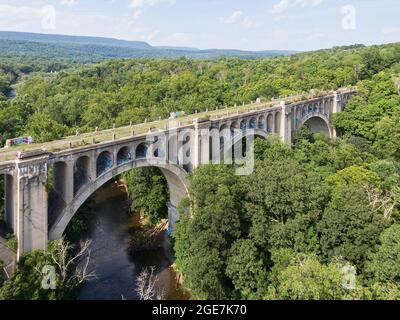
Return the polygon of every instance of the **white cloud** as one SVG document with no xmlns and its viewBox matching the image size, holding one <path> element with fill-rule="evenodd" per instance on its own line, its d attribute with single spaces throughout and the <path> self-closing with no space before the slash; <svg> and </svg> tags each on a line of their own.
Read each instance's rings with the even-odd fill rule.
<svg viewBox="0 0 400 320">
<path fill-rule="evenodd" d="M 311 5 L 312 6 L 317 6 L 321 4 L 321 3 L 326 0 L 281 0 L 280 2 L 274 5 L 270 11 L 270 13 L 274 14 L 278 14 L 283 12 L 289 9 L 294 7 L 299 6 L 303 7 Z"/>
<path fill-rule="evenodd" d="M 170 35 L 165 38 L 164 40 L 166 43 L 179 44 L 183 44 L 187 43 L 192 40 L 194 39 L 193 35 L 188 33 L 179 32 Z"/>
<path fill-rule="evenodd" d="M 386 27 L 388 28 L 384 28 L 382 31 L 383 34 L 387 34 L 400 33 L 400 27 Z"/>
<path fill-rule="evenodd" d="M 327 35 L 326 34 L 321 32 L 315 32 L 317 33 L 312 33 L 308 35 L 306 39 L 309 40 L 314 40 L 318 39 L 323 38 Z"/>
<path fill-rule="evenodd" d="M 133 15 L 133 21 L 135 21 L 140 17 L 142 16 L 143 12 L 142 10 L 136 10 Z"/>
<path fill-rule="evenodd" d="M 245 27 L 249 28 L 253 28 L 262 26 L 264 23 L 260 21 L 254 21 L 241 11 L 237 10 L 238 11 L 233 12 L 230 16 L 221 18 L 220 20 L 222 23 L 231 24 L 239 24 Z"/>
<path fill-rule="evenodd" d="M 171 5 L 174 5 L 176 2 L 176 0 L 131 0 L 130 6 L 134 8 L 142 8 L 146 6 L 153 6 L 164 3 Z"/>
<path fill-rule="evenodd" d="M 61 4 L 67 6 L 71 6 L 75 5 L 79 3 L 79 0 L 61 0 Z"/>
<path fill-rule="evenodd" d="M 35 28 L 35 26 L 40 26 L 43 16 L 41 7 L 22 6 L 4 5 L 0 5 L 0 30 L 21 31 L 31 30 Z"/>
<path fill-rule="evenodd" d="M 160 31 L 158 30 L 153 30 L 146 36 L 145 40 L 148 42 L 152 41 L 154 39 L 159 35 Z"/>
</svg>

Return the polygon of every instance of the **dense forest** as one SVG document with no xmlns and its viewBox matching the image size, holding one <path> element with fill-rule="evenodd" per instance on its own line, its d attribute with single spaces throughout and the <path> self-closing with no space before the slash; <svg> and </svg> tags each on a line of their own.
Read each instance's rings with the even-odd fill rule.
<svg viewBox="0 0 400 320">
<path fill-rule="evenodd" d="M 122 58 L 165 58 L 169 59 L 182 57 L 186 57 L 196 59 L 215 59 L 223 56 L 228 57 L 238 57 L 246 59 L 251 59 L 292 54 L 296 51 L 280 50 L 256 51 L 247 51 L 224 49 L 213 49 L 201 50 L 196 48 L 174 47 L 155 47 L 143 41 L 127 41 L 110 38 L 57 35 L 16 32 L 10 32 L 0 31 L 0 56 L 23 56 L 27 58 L 37 57 L 50 59 L 67 60 L 80 63 L 91 63 L 98 62 L 109 59 Z"/>
<path fill-rule="evenodd" d="M 180 206 L 181 219 L 177 225 L 173 237 L 177 269 L 182 273 L 185 285 L 195 298 L 216 299 L 400 299 L 400 223 L 399 219 L 400 175 L 400 43 L 369 47 L 359 45 L 266 59 L 248 60 L 233 58 L 222 58 L 215 60 L 195 60 L 184 58 L 175 60 L 119 59 L 88 65 L 48 60 L 30 64 L 9 58 L 0 64 L 0 127 L 2 140 L 24 134 L 32 135 L 37 141 L 51 140 L 74 132 L 78 128 L 82 131 L 92 131 L 96 126 L 103 128 L 167 116 L 171 111 L 182 110 L 187 113 L 254 100 L 259 97 L 267 99 L 315 90 L 327 90 L 357 84 L 358 94 L 351 99 L 345 111 L 335 116 L 332 121 L 341 134 L 341 138 L 330 140 L 303 127 L 297 134 L 293 146 L 282 145 L 274 135 L 265 140 L 256 140 L 256 171 L 250 176 L 238 177 L 230 166 L 210 165 L 199 168 L 191 176 L 191 199 L 183 201 Z M 131 197 L 137 200 L 134 208 L 157 222 L 164 208 L 165 180 L 151 169 L 126 175 Z M 65 298 L 65 291 L 48 296 L 33 286 L 29 288 L 20 285 L 24 280 L 24 271 L 18 271 L 19 277 L 7 281 L 0 291 L 0 297 L 11 298 L 29 296 L 26 290 L 36 290 L 36 296 L 42 298 Z M 343 268 L 350 267 L 356 271 L 356 285 L 354 289 L 343 288 Z M 7 93 L 12 88 L 16 90 L 16 97 L 8 100 Z M 33 259 L 27 258 L 31 269 Z"/>
</svg>

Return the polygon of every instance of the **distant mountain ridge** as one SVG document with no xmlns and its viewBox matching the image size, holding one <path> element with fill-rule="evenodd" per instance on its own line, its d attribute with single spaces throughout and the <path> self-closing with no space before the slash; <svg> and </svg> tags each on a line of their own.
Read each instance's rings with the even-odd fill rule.
<svg viewBox="0 0 400 320">
<path fill-rule="evenodd" d="M 16 32 L 0 31 L 0 39 L 9 40 L 24 41 L 28 41 L 50 43 L 65 43 L 89 45 L 97 45 L 119 47 L 123 47 L 139 49 L 151 49 L 152 47 L 147 43 L 143 41 L 128 41 L 102 37 L 77 36 L 50 34 L 29 33 L 25 32 Z"/>
<path fill-rule="evenodd" d="M 0 31 L 0 53 L 4 55 L 7 47 L 13 52 L 27 52 L 27 54 L 33 54 L 45 51 L 52 55 L 52 51 L 57 51 L 57 56 L 62 54 L 63 50 L 68 55 L 78 54 L 79 55 L 92 55 L 94 61 L 113 58 L 157 57 L 160 58 L 192 57 L 190 58 L 215 58 L 223 56 L 231 56 L 247 58 L 258 58 L 293 54 L 298 52 L 286 50 L 248 51 L 225 49 L 211 49 L 203 50 L 195 48 L 168 46 L 153 46 L 143 41 L 130 41 L 101 37 L 59 35 L 6 31 Z"/>
</svg>

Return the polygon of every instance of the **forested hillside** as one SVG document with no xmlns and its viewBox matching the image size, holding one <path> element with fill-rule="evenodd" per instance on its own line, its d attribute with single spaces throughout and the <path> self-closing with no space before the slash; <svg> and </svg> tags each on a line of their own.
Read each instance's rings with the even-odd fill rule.
<svg viewBox="0 0 400 320">
<path fill-rule="evenodd" d="M 139 41 L 127 41 L 109 38 L 74 36 L 43 34 L 16 32 L 10 32 L 0 31 L 0 56 L 13 56 L 34 58 L 38 57 L 42 58 L 62 60 L 68 60 L 72 62 L 85 63 L 92 63 L 114 58 L 175 58 L 184 57 L 200 59 L 212 59 L 220 57 L 240 57 L 246 59 L 250 59 L 286 55 L 295 53 L 294 51 L 284 50 L 254 51 L 247 51 L 223 49 L 214 49 L 202 50 L 194 48 L 166 47 L 154 47 L 145 42 Z"/>
<path fill-rule="evenodd" d="M 399 45 L 389 45 L 374 48 L 354 47 L 339 48 L 291 56 L 257 60 L 243 60 L 236 58 L 227 58 L 216 60 L 191 60 L 187 59 L 171 60 L 128 59 L 107 61 L 98 64 L 75 67 L 55 73 L 35 73 L 19 82 L 16 89 L 17 97 L 7 101 L 4 97 L 0 105 L 0 130 L 3 134 L 3 139 L 29 133 L 38 141 L 53 139 L 75 132 L 78 127 L 85 131 L 93 130 L 97 126 L 101 128 L 110 128 L 114 122 L 119 125 L 167 116 L 173 111 L 180 110 L 193 113 L 197 110 L 213 109 L 218 106 L 252 101 L 259 97 L 268 99 L 272 97 L 285 96 L 314 89 L 333 89 L 349 85 L 354 85 L 380 71 L 394 66 L 399 59 L 400 54 Z M 12 62 L 8 65 L 0 66 L 2 83 L 0 92 L 6 92 L 15 73 L 21 73 L 20 62 Z M 23 66 L 30 70 L 62 69 L 63 64 L 54 66 L 51 61 L 39 60 L 39 64 Z"/>
<path fill-rule="evenodd" d="M 359 94 L 351 99 L 345 111 L 335 116 L 333 122 L 342 136 L 334 141 L 310 132 L 306 126 L 296 134 L 294 146 L 282 145 L 277 137 L 257 141 L 255 172 L 247 177 L 237 177 L 231 167 L 212 165 L 201 167 L 191 175 L 191 200 L 183 201 L 180 206 L 181 218 L 174 233 L 174 246 L 177 268 L 183 274 L 184 284 L 196 298 L 227 299 L 400 299 L 400 218 L 399 213 L 400 185 L 400 44 L 369 47 L 352 46 L 266 59 L 248 60 L 225 58 L 214 60 L 193 60 L 184 58 L 176 60 L 130 59 L 113 60 L 91 65 L 71 65 L 66 69 L 59 65 L 58 72 L 48 73 L 51 60 L 29 65 L 10 60 L 0 66 L 0 130 L 3 139 L 29 133 L 39 142 L 74 133 L 77 128 L 83 131 L 111 127 L 114 122 L 118 125 L 169 116 L 170 111 L 183 110 L 188 113 L 262 98 L 267 99 L 312 90 L 328 90 L 357 84 Z M 135 208 L 157 221 L 161 200 L 157 195 L 163 192 L 152 170 L 129 175 L 130 196 L 142 200 L 136 202 Z M 343 268 L 355 268 L 356 282 L 353 287 L 343 287 Z M 24 279 L 22 275 L 0 290 L 0 296 L 11 298 L 18 295 L 10 289 Z M 16 98 L 9 99 L 5 96 L 17 74 Z M 139 190 L 142 181 L 153 181 L 154 190 Z"/>
</svg>

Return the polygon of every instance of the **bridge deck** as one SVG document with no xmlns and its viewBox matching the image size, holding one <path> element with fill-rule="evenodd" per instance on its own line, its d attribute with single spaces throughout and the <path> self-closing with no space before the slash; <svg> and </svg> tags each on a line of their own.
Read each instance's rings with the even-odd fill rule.
<svg viewBox="0 0 400 320">
<path fill-rule="evenodd" d="M 8 161 L 15 160 L 19 152 L 23 151 L 45 149 L 50 152 L 57 152 L 65 150 L 78 148 L 92 144 L 93 137 L 97 143 L 112 141 L 114 137 L 117 139 L 127 138 L 132 136 L 132 129 L 134 132 L 134 136 L 147 133 L 151 129 L 164 129 L 171 120 L 164 119 L 151 122 L 120 127 L 113 129 L 102 130 L 97 133 L 93 132 L 86 133 L 75 136 L 70 136 L 59 140 L 42 143 L 36 143 L 28 145 L 23 145 L 0 149 L 0 163 Z M 332 96 L 334 91 L 315 94 L 305 94 L 264 102 L 250 104 L 226 108 L 179 117 L 175 121 L 179 122 L 179 126 L 191 125 L 194 118 L 209 118 L 213 120 L 250 112 L 263 110 L 277 106 L 278 101 L 284 101 L 289 104 L 326 97 Z M 339 93 L 351 92 L 355 89 L 344 88 L 337 91 Z"/>
</svg>

